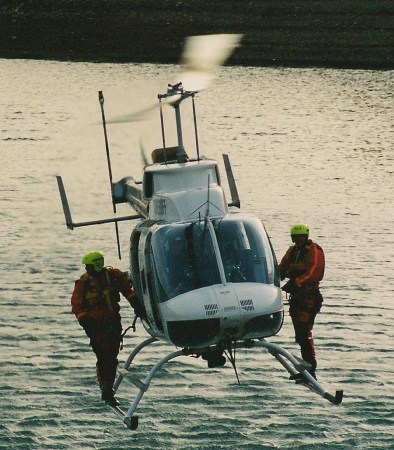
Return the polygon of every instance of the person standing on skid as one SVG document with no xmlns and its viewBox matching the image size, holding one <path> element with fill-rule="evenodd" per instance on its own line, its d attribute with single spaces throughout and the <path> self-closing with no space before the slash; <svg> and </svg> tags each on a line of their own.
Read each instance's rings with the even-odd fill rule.
<svg viewBox="0 0 394 450">
<path fill-rule="evenodd" d="M 91 347 L 97 358 L 96 369 L 99 385 L 102 392 L 102 401 L 111 406 L 118 406 L 120 402 L 114 397 L 113 385 L 115 380 L 118 361 L 118 355 L 122 338 L 122 329 L 120 311 L 120 293 L 127 299 L 137 316 L 140 308 L 136 294 L 126 275 L 118 269 L 110 267 L 104 267 L 104 256 L 98 252 L 90 252 L 83 256 L 81 263 L 85 264 L 86 272 L 76 281 L 71 300 L 72 311 L 89 338 Z"/>
<path fill-rule="evenodd" d="M 289 301 L 290 308 L 289 311 L 295 332 L 295 338 L 301 349 L 301 355 L 303 360 L 311 364 L 310 374 L 316 379 L 316 370 L 317 364 L 313 339 L 312 332 L 316 315 L 320 310 L 322 305 L 323 299 L 319 289 L 320 281 L 323 279 L 325 267 L 325 258 L 323 250 L 320 246 L 309 239 L 309 228 L 303 224 L 296 224 L 291 227 L 290 231 L 291 239 L 294 244 L 289 248 L 279 264 L 279 268 L 281 279 L 289 278 L 289 281 L 281 289 L 290 294 Z M 298 376 L 302 379 L 302 374 Z"/>
</svg>

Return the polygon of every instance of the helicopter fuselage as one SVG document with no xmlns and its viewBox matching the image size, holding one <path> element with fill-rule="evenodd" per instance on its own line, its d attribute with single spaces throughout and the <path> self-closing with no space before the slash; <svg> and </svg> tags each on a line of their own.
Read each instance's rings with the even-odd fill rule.
<svg viewBox="0 0 394 450">
<path fill-rule="evenodd" d="M 129 177 L 115 184 L 116 202 L 126 201 L 146 217 L 135 228 L 131 235 L 130 256 L 130 273 L 139 298 L 145 309 L 144 326 L 150 334 L 180 347 L 198 349 L 240 340 L 262 338 L 276 334 L 281 328 L 283 316 L 279 276 L 275 256 L 267 234 L 260 220 L 253 216 L 238 214 L 230 214 L 220 180 L 217 162 L 208 158 L 180 163 L 175 161 L 153 164 L 145 168 L 142 186 Z"/>
<path fill-rule="evenodd" d="M 138 313 L 145 328 L 151 336 L 133 349 L 118 374 L 113 387 L 116 392 L 123 379 L 127 379 L 139 389 L 127 412 L 116 406 L 110 406 L 129 428 L 135 430 L 138 426 L 138 416 L 132 416 L 158 370 L 169 361 L 180 356 L 200 356 L 207 361 L 208 368 L 224 366 L 227 354 L 239 381 L 235 363 L 235 348 L 264 347 L 274 356 L 296 382 L 300 380 L 306 387 L 337 405 L 342 402 L 343 391 L 336 391 L 335 395 L 329 394 L 308 371 L 310 364 L 295 357 L 278 345 L 267 342 L 264 338 L 278 334 L 283 322 L 283 307 L 277 261 L 268 235 L 262 223 L 256 216 L 229 212 L 229 206 L 241 207 L 228 156 L 223 155 L 232 201 L 228 204 L 221 184 L 217 161 L 200 156 L 194 100 L 197 90 L 186 91 L 181 83 L 169 85 L 166 93 L 158 95 L 161 121 L 163 148 L 152 151 L 153 163 L 144 165 L 142 183 L 128 176 L 113 184 L 102 92 L 99 92 L 114 213 L 118 203 L 128 203 L 136 211 L 136 215 L 74 223 L 61 176 L 56 176 L 67 227 L 72 230 L 77 227 L 114 222 L 118 247 L 118 254 L 121 259 L 118 222 L 139 219 L 130 236 L 130 276 L 138 296 L 139 306 Z M 131 372 L 130 367 L 138 353 L 159 339 L 182 348 L 161 358 L 153 365 L 143 382 Z M 211 49 L 213 41 L 219 45 L 220 54 L 227 54 L 240 39 L 237 35 L 217 35 L 213 40 L 208 36 L 192 39 L 187 58 L 190 63 L 191 55 L 204 55 L 204 70 L 208 78 L 212 78 L 212 70 L 222 58 L 216 58 L 207 65 L 205 60 L 208 54 L 200 51 L 200 46 Z M 197 158 L 190 160 L 183 146 L 180 105 L 186 99 L 192 100 Z M 178 144 L 174 147 L 166 147 L 162 109 L 162 102 L 174 108 Z M 112 123 L 129 121 L 127 116 Z"/>
</svg>

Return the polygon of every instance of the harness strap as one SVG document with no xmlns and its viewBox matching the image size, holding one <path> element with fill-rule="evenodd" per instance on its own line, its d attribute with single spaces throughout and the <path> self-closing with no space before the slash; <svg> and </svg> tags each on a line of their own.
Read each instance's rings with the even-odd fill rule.
<svg viewBox="0 0 394 450">
<path fill-rule="evenodd" d="M 114 291 L 112 288 L 117 286 L 117 279 L 115 275 L 109 270 L 105 270 L 106 286 L 102 289 L 99 289 L 98 295 L 100 304 L 105 304 L 109 310 L 113 311 L 113 303 L 121 301 L 120 300 L 119 292 Z M 90 277 L 87 277 L 84 281 L 84 297 L 83 301 L 84 309 L 87 310 L 90 306 L 88 301 L 86 295 L 89 290 L 91 286 Z M 104 295 L 103 289 L 107 288 L 108 288 L 110 292 L 110 298 Z"/>
<path fill-rule="evenodd" d="M 136 332 L 136 322 L 138 318 L 136 315 L 131 326 L 127 327 L 123 333 L 121 334 L 120 345 L 120 350 L 124 349 L 123 348 L 123 343 L 124 337 L 126 334 L 128 330 L 133 329 L 133 332 Z"/>
</svg>

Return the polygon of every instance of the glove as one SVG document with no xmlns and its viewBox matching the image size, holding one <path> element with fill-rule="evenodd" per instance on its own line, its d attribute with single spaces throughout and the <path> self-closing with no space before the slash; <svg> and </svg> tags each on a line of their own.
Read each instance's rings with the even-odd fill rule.
<svg viewBox="0 0 394 450">
<path fill-rule="evenodd" d="M 96 332 L 96 326 L 94 320 L 93 320 L 88 316 L 83 316 L 80 320 L 79 318 L 79 323 L 84 330 L 86 334 L 89 338 L 93 337 Z"/>
<path fill-rule="evenodd" d="M 295 293 L 297 289 L 296 287 L 293 279 L 290 279 L 281 289 L 285 292 L 289 293 L 290 295 Z"/>
<path fill-rule="evenodd" d="M 144 317 L 145 315 L 145 311 L 143 306 L 138 302 L 137 302 L 133 305 L 132 305 L 134 312 L 134 314 L 138 317 Z"/>
<path fill-rule="evenodd" d="M 130 305 L 133 309 L 134 313 L 137 317 L 145 317 L 145 310 L 143 306 L 141 304 L 136 293 L 134 291 L 133 294 L 130 298 L 127 298 L 128 301 Z"/>
</svg>

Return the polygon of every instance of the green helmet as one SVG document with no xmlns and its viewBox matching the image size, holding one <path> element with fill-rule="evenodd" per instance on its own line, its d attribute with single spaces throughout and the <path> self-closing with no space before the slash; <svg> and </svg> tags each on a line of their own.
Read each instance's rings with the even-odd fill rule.
<svg viewBox="0 0 394 450">
<path fill-rule="evenodd" d="M 290 235 L 309 235 L 309 227 L 303 224 L 296 224 L 292 226 L 290 230 Z"/>
<path fill-rule="evenodd" d="M 95 271 L 99 272 L 103 269 L 104 265 L 104 257 L 101 253 L 97 252 L 91 252 L 86 254 L 85 254 L 82 259 L 82 263 L 86 265 L 94 265 Z"/>
</svg>

